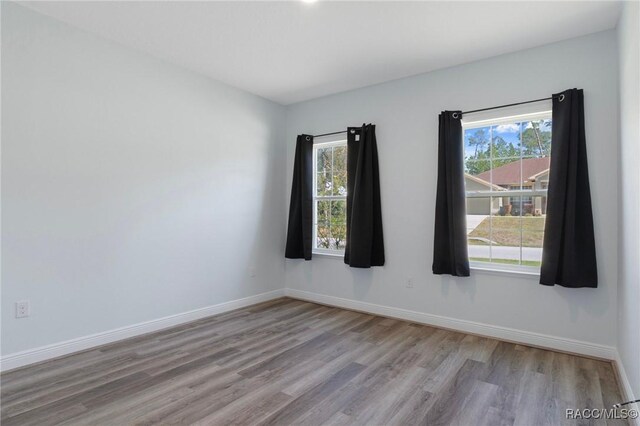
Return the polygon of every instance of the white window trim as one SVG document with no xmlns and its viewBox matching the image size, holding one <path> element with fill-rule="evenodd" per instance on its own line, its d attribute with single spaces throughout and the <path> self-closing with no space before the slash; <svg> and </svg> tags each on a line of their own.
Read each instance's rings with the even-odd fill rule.
<svg viewBox="0 0 640 426">
<path fill-rule="evenodd" d="M 503 122 L 508 122 L 514 119 L 534 119 L 538 116 L 543 115 L 551 115 L 552 109 L 552 99 L 527 104 L 517 105 L 473 113 L 462 117 L 462 126 L 467 127 L 477 125 L 477 127 L 484 127 L 486 122 L 495 122 L 499 120 Z"/>
<path fill-rule="evenodd" d="M 529 110 L 525 108 L 523 111 L 522 107 L 509 109 L 510 113 L 504 110 L 500 111 L 492 111 L 480 117 L 476 116 L 473 121 L 465 121 L 463 116 L 462 122 L 463 134 L 467 130 L 485 127 L 491 125 L 510 123 L 514 121 L 529 121 L 537 119 L 547 119 L 552 117 L 552 110 L 544 102 L 537 105 L 532 104 Z M 521 265 L 515 265 L 475 261 L 469 260 L 470 269 L 475 271 L 500 275 L 507 275 L 525 277 L 540 277 L 540 267 Z M 480 198 L 514 196 L 547 196 L 547 189 L 542 190 L 524 190 L 486 191 L 465 191 L 465 198 Z"/>
<path fill-rule="evenodd" d="M 312 254 L 320 255 L 335 258 L 340 258 L 344 257 L 344 250 L 336 250 L 317 247 L 317 199 L 328 200 L 346 200 L 346 196 L 331 196 L 317 197 L 317 151 L 322 148 L 342 146 L 346 146 L 347 144 L 346 134 L 343 135 L 334 135 L 327 137 L 316 138 L 314 141 L 313 152 L 313 164 L 312 168 L 313 172 L 313 187 L 312 191 L 313 197 L 313 204 L 312 208 L 313 212 L 312 219 L 313 219 L 312 246 Z"/>
<path fill-rule="evenodd" d="M 330 259 L 339 260 L 343 260 L 344 258 L 344 250 L 340 251 L 332 251 L 328 252 L 318 251 L 314 251 L 311 253 L 315 256 L 317 256 Z"/>
<path fill-rule="evenodd" d="M 515 265 L 492 263 L 488 262 L 470 261 L 469 264 L 471 270 L 476 271 L 498 274 L 499 275 L 514 275 L 521 276 L 540 277 L 540 268 L 531 266 L 521 265 Z"/>
<path fill-rule="evenodd" d="M 547 189 L 532 189 L 530 190 L 523 190 L 487 191 L 465 191 L 466 195 L 466 198 L 478 198 L 501 197 L 524 197 L 547 196 Z"/>
<path fill-rule="evenodd" d="M 506 116 L 502 114 L 500 116 L 493 118 L 488 118 L 480 120 L 468 121 L 462 120 L 462 125 L 465 130 L 486 127 L 490 125 L 510 124 L 516 121 L 530 121 L 538 119 L 546 119 L 551 117 L 552 111 L 550 110 L 544 110 L 544 111 Z"/>
</svg>

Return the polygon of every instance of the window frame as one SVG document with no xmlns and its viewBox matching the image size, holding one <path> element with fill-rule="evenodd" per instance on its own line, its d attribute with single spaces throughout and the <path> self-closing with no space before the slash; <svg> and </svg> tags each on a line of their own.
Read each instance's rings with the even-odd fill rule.
<svg viewBox="0 0 640 426">
<path fill-rule="evenodd" d="M 461 122 L 464 145 L 464 135 L 467 130 L 475 129 L 503 124 L 544 119 L 552 120 L 551 102 L 522 106 L 504 111 L 493 111 L 467 121 L 463 117 Z M 471 269 L 477 271 L 510 275 L 540 276 L 540 266 L 516 265 L 512 264 L 471 260 L 469 255 L 469 264 Z M 521 201 L 525 197 L 532 197 L 547 196 L 548 188 L 548 183 L 544 189 L 508 189 L 504 191 L 494 191 L 492 186 L 488 191 L 465 191 L 465 201 L 470 198 L 488 198 L 493 201 L 493 197 L 520 197 Z M 518 162 L 524 158 L 521 153 Z M 522 241 L 519 248 L 522 252 Z"/>
<path fill-rule="evenodd" d="M 324 200 L 328 201 L 339 200 L 344 200 L 346 204 L 347 195 L 343 196 L 318 196 L 317 187 L 317 178 L 318 174 L 317 167 L 317 154 L 319 149 L 342 146 L 347 147 L 347 141 L 346 134 L 342 135 L 334 135 L 326 137 L 316 138 L 313 145 L 313 160 L 312 170 L 313 174 L 312 203 L 312 218 L 313 222 L 312 241 L 312 254 L 340 257 L 344 257 L 345 249 L 330 249 L 317 247 L 317 200 Z"/>
</svg>

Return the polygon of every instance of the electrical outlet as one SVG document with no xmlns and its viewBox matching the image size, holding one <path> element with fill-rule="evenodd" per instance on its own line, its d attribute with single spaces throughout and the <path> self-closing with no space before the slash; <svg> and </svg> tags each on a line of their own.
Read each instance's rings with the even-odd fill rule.
<svg viewBox="0 0 640 426">
<path fill-rule="evenodd" d="M 15 314 L 16 318 L 21 318 L 28 317 L 30 314 L 30 306 L 29 301 L 19 301 L 15 303 Z"/>
<path fill-rule="evenodd" d="M 253 266 L 250 270 L 250 277 L 252 278 L 256 277 L 256 271 L 254 267 Z"/>
<path fill-rule="evenodd" d="M 408 288 L 412 288 L 414 287 L 412 278 L 410 277 L 409 277 L 406 282 L 406 287 Z"/>
</svg>

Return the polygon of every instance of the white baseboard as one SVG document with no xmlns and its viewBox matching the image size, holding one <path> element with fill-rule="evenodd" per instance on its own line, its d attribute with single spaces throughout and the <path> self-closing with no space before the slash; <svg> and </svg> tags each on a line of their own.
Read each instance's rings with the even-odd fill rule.
<svg viewBox="0 0 640 426">
<path fill-rule="evenodd" d="M 617 375 L 620 382 L 621 388 L 623 394 L 622 396 L 625 401 L 636 400 L 633 390 L 631 386 L 622 361 L 617 350 L 616 352 L 614 361 Z"/>
<path fill-rule="evenodd" d="M 0 360 L 0 371 L 6 371 L 27 365 L 51 359 L 132 337 L 160 330 L 218 314 L 285 296 L 303 300 L 390 317 L 402 319 L 415 322 L 534 346 L 616 361 L 621 383 L 627 395 L 632 395 L 631 389 L 616 349 L 612 347 L 558 337 L 442 316 L 353 300 L 293 289 L 277 290 L 165 317 L 61 342 L 3 356 Z"/>
<path fill-rule="evenodd" d="M 628 401 L 635 401 L 636 397 L 631 386 L 623 364 L 618 351 L 616 351 L 615 355 L 614 366 L 621 389 L 622 396 L 623 402 Z M 630 419 L 629 420 L 630 425 L 635 426 L 640 426 L 640 418 Z M 636 409 L 640 408 L 640 402 L 635 404 L 624 407 L 625 408 L 632 408 Z"/>
<path fill-rule="evenodd" d="M 6 371 L 31 364 L 55 358 L 128 338 L 157 331 L 203 318 L 274 299 L 284 296 L 284 289 L 273 291 L 197 309 L 190 311 L 140 323 L 106 331 L 65 341 L 7 355 L 2 357 L 0 361 L 0 371 Z"/>
<path fill-rule="evenodd" d="M 614 347 L 601 345 L 570 339 L 498 326 L 409 310 L 364 302 L 293 289 L 287 288 L 284 294 L 289 297 L 383 316 L 396 318 L 423 324 L 464 332 L 537 347 L 551 349 L 574 354 L 579 354 L 607 360 L 615 360 L 617 352 Z"/>
</svg>

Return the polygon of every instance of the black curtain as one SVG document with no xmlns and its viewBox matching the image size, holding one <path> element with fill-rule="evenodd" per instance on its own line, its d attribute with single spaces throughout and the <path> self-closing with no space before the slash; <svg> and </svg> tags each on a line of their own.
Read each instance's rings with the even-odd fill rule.
<svg viewBox="0 0 640 426">
<path fill-rule="evenodd" d="M 383 235 L 377 146 L 375 132 L 375 125 L 364 125 L 360 128 L 349 127 L 347 131 L 347 235 L 344 262 L 352 267 L 367 268 L 374 266 L 383 266 L 385 261 Z"/>
<path fill-rule="evenodd" d="M 597 287 L 597 271 L 592 211 L 588 171 L 584 119 L 583 90 L 571 89 L 553 96 L 552 123 L 552 140 L 546 221 L 545 226 L 540 284 L 552 286 L 556 284 L 567 287 Z"/>
<path fill-rule="evenodd" d="M 449 274 L 455 276 L 470 276 L 469 267 L 466 228 L 466 206 L 464 180 L 463 147 L 461 116 L 461 111 L 444 111 L 439 116 L 438 167 L 438 173 L 435 222 L 434 253 L 432 269 L 434 274 Z"/>
<path fill-rule="evenodd" d="M 300 258 L 311 261 L 312 255 L 312 209 L 313 197 L 312 193 L 313 187 L 312 167 L 313 157 L 313 135 L 299 135 L 297 138 L 290 204 L 287 238 L 286 244 L 285 257 L 293 259 Z"/>
</svg>

